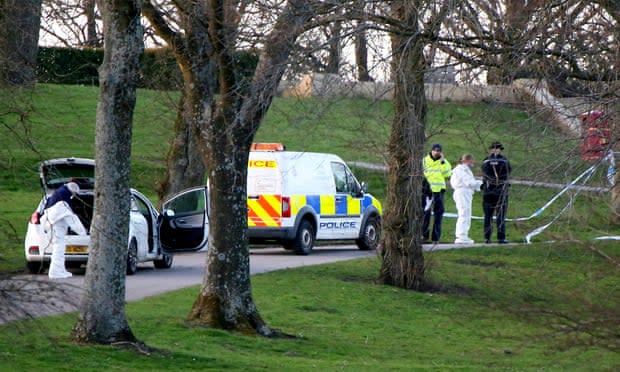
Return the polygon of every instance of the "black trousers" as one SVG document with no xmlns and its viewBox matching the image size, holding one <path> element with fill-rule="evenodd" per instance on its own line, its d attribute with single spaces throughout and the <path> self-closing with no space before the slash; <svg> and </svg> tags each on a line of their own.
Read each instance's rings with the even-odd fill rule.
<svg viewBox="0 0 620 372">
<path fill-rule="evenodd" d="M 430 228 L 431 210 L 434 214 L 434 221 L 432 233 L 432 241 L 437 242 L 440 240 L 442 229 L 441 225 L 444 212 L 444 196 L 445 190 L 440 192 L 433 192 L 432 199 L 433 197 L 433 204 L 431 208 L 427 211 L 425 211 L 423 225 L 423 239 L 427 241 L 430 235 Z"/>
<path fill-rule="evenodd" d="M 484 224 L 484 236 L 485 240 L 490 240 L 492 235 L 493 229 L 492 221 L 494 214 L 496 218 L 497 232 L 497 240 L 506 240 L 506 226 L 505 222 L 508 206 L 508 195 L 506 191 L 499 193 L 484 193 L 483 196 Z"/>
</svg>

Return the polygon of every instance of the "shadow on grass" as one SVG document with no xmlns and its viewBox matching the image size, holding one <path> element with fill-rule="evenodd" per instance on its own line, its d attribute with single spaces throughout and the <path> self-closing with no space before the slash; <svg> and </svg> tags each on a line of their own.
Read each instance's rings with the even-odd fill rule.
<svg viewBox="0 0 620 372">
<path fill-rule="evenodd" d="M 529 323 L 540 325 L 545 331 L 537 336 L 542 339 L 553 339 L 557 348 L 563 351 L 572 347 L 583 347 L 596 346 L 616 352 L 620 351 L 620 292 L 617 281 L 619 270 L 615 257 L 619 249 L 613 245 L 588 243 L 570 243 L 517 248 L 511 251 L 480 252 L 476 254 L 457 252 L 451 252 L 434 258 L 437 266 L 432 272 L 433 279 L 442 292 L 452 294 L 450 288 L 465 286 L 466 292 L 479 306 L 501 311 Z"/>
</svg>

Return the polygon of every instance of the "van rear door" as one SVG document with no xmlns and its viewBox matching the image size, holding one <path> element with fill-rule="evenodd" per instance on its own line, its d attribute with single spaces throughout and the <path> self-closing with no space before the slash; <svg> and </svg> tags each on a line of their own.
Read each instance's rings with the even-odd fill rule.
<svg viewBox="0 0 620 372">
<path fill-rule="evenodd" d="M 282 226 L 282 177 L 278 162 L 273 153 L 256 151 L 250 153 L 250 159 L 248 165 L 248 198 L 247 202 L 248 206 L 248 226 L 251 228 L 276 228 Z"/>
</svg>

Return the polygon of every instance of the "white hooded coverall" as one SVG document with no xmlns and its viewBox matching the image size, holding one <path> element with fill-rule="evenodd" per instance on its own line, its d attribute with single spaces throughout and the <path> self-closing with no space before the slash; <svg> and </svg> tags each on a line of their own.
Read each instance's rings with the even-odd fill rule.
<svg viewBox="0 0 620 372">
<path fill-rule="evenodd" d="M 65 237 L 68 226 L 76 233 L 80 235 L 86 235 L 86 230 L 76 214 L 73 212 L 68 204 L 64 201 L 60 201 L 45 210 L 42 223 L 46 232 L 51 235 L 51 240 L 52 250 L 51 261 L 48 276 L 53 279 L 72 277 L 72 274 L 65 269 Z"/>
<path fill-rule="evenodd" d="M 457 219 L 455 235 L 456 237 L 455 243 L 461 243 L 470 244 L 475 242 L 467 236 L 471 225 L 472 205 L 473 195 L 475 191 L 479 191 L 482 184 L 482 180 L 476 180 L 469 166 L 464 164 L 460 164 L 454 168 L 449 182 L 454 190 L 453 197 L 457 210 Z"/>
</svg>

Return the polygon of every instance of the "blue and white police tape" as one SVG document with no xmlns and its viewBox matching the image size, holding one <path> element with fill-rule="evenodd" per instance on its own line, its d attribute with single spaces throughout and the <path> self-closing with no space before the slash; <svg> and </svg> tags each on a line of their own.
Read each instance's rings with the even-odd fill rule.
<svg viewBox="0 0 620 372">
<path fill-rule="evenodd" d="M 619 240 L 620 242 L 620 236 L 603 236 L 599 237 L 593 239 L 595 240 Z"/>
<path fill-rule="evenodd" d="M 574 200 L 583 189 L 577 189 L 576 193 L 570 197 L 571 198 L 567 204 L 550 222 L 543 226 L 537 228 L 532 231 L 526 235 L 525 240 L 526 244 L 530 244 L 533 237 L 540 234 L 559 219 L 561 215 L 565 213 L 569 208 L 573 204 Z M 606 161 L 613 165 L 613 173 L 612 180 L 616 181 L 615 180 L 615 164 L 614 153 L 611 149 L 605 158 L 593 165 L 581 175 L 577 178 L 579 178 L 585 175 L 585 177 L 582 183 L 583 184 L 587 183 L 592 176 L 599 165 Z M 609 167 L 608 169 L 608 179 L 609 177 Z M 614 238 L 613 236 L 608 238 Z M 600 239 L 596 238 L 599 240 L 604 240 Z"/>
<path fill-rule="evenodd" d="M 546 203 L 532 214 L 527 217 L 511 218 L 507 218 L 506 221 L 514 222 L 527 221 L 542 215 L 544 211 L 569 190 L 575 187 L 578 182 L 583 178 L 586 177 L 586 180 L 582 182 L 582 185 L 586 183 L 594 173 L 600 163 L 596 163 L 589 168 L 569 183 Z M 456 218 L 459 216 L 455 213 L 449 212 L 444 214 L 444 217 Z M 484 218 L 480 216 L 472 216 L 472 219 L 479 220 L 483 220 Z"/>
<path fill-rule="evenodd" d="M 607 179 L 609 183 L 612 187 L 616 185 L 615 184 L 616 180 L 615 180 L 617 172 L 616 167 L 615 155 L 613 150 L 609 150 L 609 152 L 607 156 L 607 158 L 609 162 L 607 174 Z"/>
</svg>

